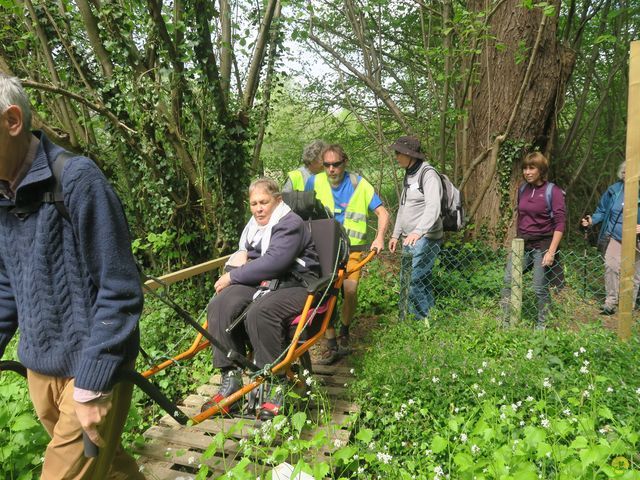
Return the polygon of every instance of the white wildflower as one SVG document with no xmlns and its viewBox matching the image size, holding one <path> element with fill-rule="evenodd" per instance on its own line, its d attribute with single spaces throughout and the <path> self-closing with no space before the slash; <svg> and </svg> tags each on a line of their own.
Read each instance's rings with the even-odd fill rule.
<svg viewBox="0 0 640 480">
<path fill-rule="evenodd" d="M 582 397 L 584 398 L 588 398 L 590 397 L 590 393 L 589 390 L 586 390 L 582 392 Z"/>
<path fill-rule="evenodd" d="M 434 468 L 434 472 L 436 475 L 443 476 L 444 476 L 444 472 L 443 468 L 439 465 L 438 465 Z"/>
<path fill-rule="evenodd" d="M 460 435 L 460 439 L 461 443 L 465 443 L 466 442 L 468 437 L 467 436 L 465 433 L 463 433 Z"/>
<path fill-rule="evenodd" d="M 452 380 L 456 380 L 458 377 L 457 373 L 453 372 L 451 375 Z"/>
<path fill-rule="evenodd" d="M 505 413 L 501 413 L 500 415 L 500 419 L 503 420 L 507 419 L 506 418 L 506 414 Z"/>
<path fill-rule="evenodd" d="M 359 474 L 363 474 L 365 472 L 365 468 L 363 467 L 358 467 L 357 472 Z"/>
<path fill-rule="evenodd" d="M 541 423 L 542 427 L 547 428 L 549 428 L 550 424 L 550 421 L 547 419 L 545 418 L 541 420 Z"/>
<path fill-rule="evenodd" d="M 309 370 L 305 369 L 303 372 L 303 376 L 307 377 L 308 375 L 309 377 L 309 372 L 310 374 Z"/>
<path fill-rule="evenodd" d="M 524 421 L 520 421 L 519 425 L 522 427 L 526 426 L 525 425 L 525 422 Z"/>
<path fill-rule="evenodd" d="M 415 400 L 413 399 L 409 399 L 408 402 L 409 405 L 413 405 L 415 402 Z"/>
<path fill-rule="evenodd" d="M 527 396 L 525 400 L 528 402 L 531 402 L 535 399 L 531 396 Z"/>
<path fill-rule="evenodd" d="M 580 369 L 580 373 L 584 374 L 588 374 L 589 372 L 588 368 L 586 366 L 582 366 Z"/>
<path fill-rule="evenodd" d="M 614 389 L 613 388 L 609 386 L 606 391 L 608 393 L 613 393 L 614 391 Z"/>
<path fill-rule="evenodd" d="M 475 444 L 474 443 L 471 447 L 471 451 L 473 455 L 476 455 L 480 452 L 480 448 Z"/>
<path fill-rule="evenodd" d="M 571 414 L 571 410 L 569 408 L 565 408 L 567 409 L 564 409 L 562 413 L 566 416 L 570 416 Z"/>
<path fill-rule="evenodd" d="M 485 390 L 480 390 L 482 391 L 478 392 L 478 397 L 481 398 L 486 394 Z"/>
<path fill-rule="evenodd" d="M 350 374 L 353 374 L 351 375 L 355 374 L 355 369 L 353 368 L 350 369 Z"/>
<path fill-rule="evenodd" d="M 551 380 L 550 382 L 549 378 L 545 377 L 543 381 L 543 386 L 546 388 L 551 388 Z"/>
<path fill-rule="evenodd" d="M 478 368 L 477 371 L 478 374 L 482 374 L 484 370 L 482 368 Z"/>
<path fill-rule="evenodd" d="M 496 383 L 496 381 L 495 377 L 492 377 L 490 380 L 491 383 Z"/>
<path fill-rule="evenodd" d="M 501 371 L 500 375 L 501 377 L 505 377 L 506 375 L 507 374 L 503 371 Z"/>
<path fill-rule="evenodd" d="M 488 362 L 484 361 L 482 363 L 482 367 L 485 368 L 488 366 Z"/>
<path fill-rule="evenodd" d="M 345 445 L 343 441 L 339 439 L 335 439 L 333 443 L 335 448 L 340 448 Z"/>
<path fill-rule="evenodd" d="M 586 353 L 586 349 L 584 347 L 580 347 L 579 349 L 580 353 L 584 353 L 582 354 Z"/>
<path fill-rule="evenodd" d="M 520 405 L 515 404 L 511 404 L 511 407 L 514 413 L 518 410 L 519 406 Z"/>
<path fill-rule="evenodd" d="M 377 460 L 385 464 L 387 464 L 391 461 L 393 457 L 391 454 L 380 452 L 379 452 L 376 454 Z"/>
<path fill-rule="evenodd" d="M 434 384 L 439 382 L 440 379 L 438 377 L 434 376 L 432 377 L 432 381 Z"/>
<path fill-rule="evenodd" d="M 530 349 L 526 352 L 528 353 L 524 356 L 529 360 L 531 360 L 533 357 L 533 350 L 531 349 Z"/>
</svg>

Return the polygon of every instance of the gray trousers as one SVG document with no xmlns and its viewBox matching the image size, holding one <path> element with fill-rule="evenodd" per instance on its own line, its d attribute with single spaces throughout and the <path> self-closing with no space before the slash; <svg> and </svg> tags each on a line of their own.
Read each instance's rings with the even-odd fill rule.
<svg viewBox="0 0 640 480">
<path fill-rule="evenodd" d="M 621 262 L 622 246 L 620 242 L 611 238 L 604 256 L 605 270 L 605 275 L 604 275 L 606 295 L 605 300 L 605 306 L 611 308 L 617 307 L 619 298 L 619 290 Z M 640 257 L 636 253 L 635 264 L 634 286 L 633 295 L 633 305 L 636 300 L 640 283 Z M 625 261 L 633 261 L 630 259 L 625 259 Z"/>
<path fill-rule="evenodd" d="M 241 354 L 246 354 L 247 346 L 252 348 L 256 365 L 261 368 L 266 364 L 274 362 L 285 348 L 290 321 L 302 311 L 307 297 L 306 289 L 302 287 L 284 288 L 269 292 L 252 301 L 257 288 L 244 285 L 234 284 L 224 289 L 211 299 L 207 309 L 208 331 L 225 346 L 226 351 L 234 350 Z M 214 347 L 214 367 L 225 368 L 235 365 L 226 357 L 226 353 Z M 245 320 L 230 333 L 224 331 L 251 303 Z"/>
</svg>

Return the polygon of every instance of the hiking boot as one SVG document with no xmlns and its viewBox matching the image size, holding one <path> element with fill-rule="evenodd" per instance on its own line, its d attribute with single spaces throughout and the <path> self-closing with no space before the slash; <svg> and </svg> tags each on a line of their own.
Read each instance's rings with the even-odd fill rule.
<svg viewBox="0 0 640 480">
<path fill-rule="evenodd" d="M 342 335 L 338 337 L 338 351 L 343 355 L 347 355 L 351 353 L 350 340 L 350 339 L 349 335 Z"/>
<path fill-rule="evenodd" d="M 224 399 L 238 390 L 243 387 L 242 378 L 242 372 L 238 369 L 232 369 L 221 373 L 221 384 L 217 393 L 201 406 L 201 413 L 218 404 Z M 225 414 L 240 411 L 240 406 L 239 401 L 221 408 L 220 412 Z"/>
<path fill-rule="evenodd" d="M 329 348 L 324 352 L 322 353 L 321 358 L 317 363 L 320 365 L 332 365 L 345 356 L 338 347 L 333 348 Z"/>
<path fill-rule="evenodd" d="M 262 421 L 267 421 L 272 419 L 280 413 L 283 408 L 285 395 L 286 394 L 287 384 L 285 379 L 279 379 L 271 383 L 265 383 L 264 386 L 265 396 L 264 403 L 260 406 L 258 418 Z"/>
<path fill-rule="evenodd" d="M 616 310 L 616 308 L 615 306 L 611 306 L 605 305 L 601 308 L 600 313 L 601 315 L 605 315 L 607 316 L 615 314 Z"/>
</svg>

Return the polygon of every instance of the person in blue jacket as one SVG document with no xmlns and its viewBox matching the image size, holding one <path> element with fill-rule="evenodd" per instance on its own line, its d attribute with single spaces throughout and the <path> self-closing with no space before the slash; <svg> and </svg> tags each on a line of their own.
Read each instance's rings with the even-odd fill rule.
<svg viewBox="0 0 640 480">
<path fill-rule="evenodd" d="M 619 279 L 622 248 L 621 249 L 623 220 L 624 192 L 625 162 L 622 162 L 618 169 L 617 175 L 619 180 L 608 188 L 601 198 L 595 211 L 592 216 L 588 215 L 582 219 L 582 226 L 587 227 L 594 225 L 601 224 L 598 240 L 599 247 L 604 254 L 605 274 L 605 286 L 606 296 L 600 312 L 605 315 L 613 315 L 617 310 L 619 294 Z M 638 250 L 638 243 L 636 239 L 636 259 L 625 259 L 625 261 L 635 261 L 635 268 L 633 298 L 634 306 L 636 300 L 640 283 L 640 258 L 637 254 Z M 640 210 L 639 208 L 636 229 L 636 234 L 640 234 Z"/>
</svg>

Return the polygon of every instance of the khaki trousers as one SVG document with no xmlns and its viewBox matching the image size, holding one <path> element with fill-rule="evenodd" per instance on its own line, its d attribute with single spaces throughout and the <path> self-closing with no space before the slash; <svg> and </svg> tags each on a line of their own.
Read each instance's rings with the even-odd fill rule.
<svg viewBox="0 0 640 480">
<path fill-rule="evenodd" d="M 133 388 L 132 384 L 120 382 L 114 387 L 111 409 L 106 420 L 101 429 L 101 433 L 108 446 L 101 448 L 96 458 L 85 458 L 84 453 L 82 429 L 75 413 L 75 403 L 73 399 L 74 383 L 73 379 L 46 376 L 28 370 L 29 392 L 37 415 L 51 438 L 45 453 L 41 480 L 130 480 L 145 480 L 134 459 L 124 451 L 120 442 L 120 438 L 128 412 Z"/>
</svg>

